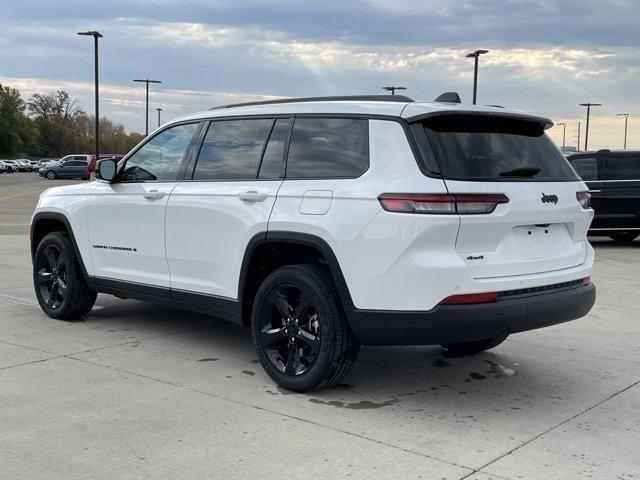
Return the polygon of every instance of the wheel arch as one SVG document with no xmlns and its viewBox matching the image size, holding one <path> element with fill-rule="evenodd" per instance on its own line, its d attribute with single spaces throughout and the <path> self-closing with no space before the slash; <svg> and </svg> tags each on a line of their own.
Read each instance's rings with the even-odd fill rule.
<svg viewBox="0 0 640 480">
<path fill-rule="evenodd" d="M 64 214 L 56 212 L 39 212 L 33 218 L 30 229 L 30 240 L 31 258 L 33 259 L 37 248 L 42 238 L 49 233 L 57 231 L 65 233 L 69 238 L 71 242 L 83 276 L 88 284 L 94 284 L 92 277 L 88 275 L 83 259 L 81 255 L 70 223 L 68 219 Z"/>
<path fill-rule="evenodd" d="M 315 235 L 289 231 L 269 231 L 257 234 L 250 240 L 245 251 L 240 273 L 238 288 L 238 298 L 242 306 L 242 320 L 244 325 L 249 325 L 253 300 L 256 292 L 265 277 L 277 268 L 282 266 L 301 263 L 318 262 L 326 265 L 336 288 L 342 307 L 354 305 L 350 293 L 339 263 L 330 245 L 323 239 Z"/>
</svg>

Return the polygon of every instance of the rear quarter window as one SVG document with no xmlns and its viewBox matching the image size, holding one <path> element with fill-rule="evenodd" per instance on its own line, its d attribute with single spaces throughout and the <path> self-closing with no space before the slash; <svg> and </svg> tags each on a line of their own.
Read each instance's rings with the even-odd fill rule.
<svg viewBox="0 0 640 480">
<path fill-rule="evenodd" d="M 598 166 L 596 157 L 580 157 L 576 158 L 572 158 L 569 160 L 571 165 L 579 176 L 585 181 L 596 181 L 600 179 L 600 173 L 598 169 Z"/>
<path fill-rule="evenodd" d="M 606 176 L 606 180 L 640 180 L 640 157 L 631 155 L 623 155 L 619 156 L 604 156 Z"/>
<path fill-rule="evenodd" d="M 364 119 L 336 118 L 296 118 L 294 124 L 289 150 L 286 171 L 286 178 L 357 178 L 369 169 L 369 153 L 368 120 Z"/>
<path fill-rule="evenodd" d="M 544 127 L 540 123 L 515 118 L 478 115 L 445 115 L 430 118 L 421 122 L 440 171 L 445 179 L 477 181 L 577 181 L 578 177 L 564 156 L 544 132 Z"/>
</svg>

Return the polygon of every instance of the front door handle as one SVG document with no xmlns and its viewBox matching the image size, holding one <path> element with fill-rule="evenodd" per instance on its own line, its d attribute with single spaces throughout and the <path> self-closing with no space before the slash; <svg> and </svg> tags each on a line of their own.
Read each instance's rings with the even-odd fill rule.
<svg viewBox="0 0 640 480">
<path fill-rule="evenodd" d="M 268 198 L 268 194 L 264 193 L 260 193 L 254 190 L 250 190 L 239 194 L 238 196 L 240 200 L 248 202 L 262 202 Z"/>
<path fill-rule="evenodd" d="M 159 191 L 157 189 L 153 189 L 151 190 L 146 191 L 143 195 L 144 198 L 151 200 L 160 199 L 164 197 L 165 196 L 165 192 Z"/>
</svg>

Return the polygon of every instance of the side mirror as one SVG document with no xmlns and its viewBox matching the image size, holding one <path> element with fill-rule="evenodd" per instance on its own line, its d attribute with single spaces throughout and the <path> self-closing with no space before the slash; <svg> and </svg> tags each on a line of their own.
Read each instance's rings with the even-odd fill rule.
<svg viewBox="0 0 640 480">
<path fill-rule="evenodd" d="M 111 182 L 115 179 L 117 170 L 117 160 L 110 158 L 104 159 L 98 161 L 96 166 L 95 173 L 96 178 L 109 182 Z"/>
</svg>

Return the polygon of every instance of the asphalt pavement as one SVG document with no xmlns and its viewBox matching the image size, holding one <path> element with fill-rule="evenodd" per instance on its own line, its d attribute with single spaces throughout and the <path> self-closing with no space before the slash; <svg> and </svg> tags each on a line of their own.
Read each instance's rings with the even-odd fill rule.
<svg viewBox="0 0 640 480">
<path fill-rule="evenodd" d="M 597 258 L 593 280 L 598 286 L 597 306 L 587 317 L 570 323 L 513 336 L 495 350 L 475 356 L 449 359 L 439 347 L 364 347 L 352 371 L 339 386 L 318 393 L 296 394 L 277 388 L 258 365 L 248 330 L 212 317 L 101 295 L 89 317 L 80 322 L 56 321 L 43 315 L 33 293 L 27 229 L 39 192 L 50 186 L 75 183 L 69 180 L 46 181 L 33 173 L 0 174 L 0 477 L 8 479 L 282 479 L 351 478 L 374 479 L 640 479 L 640 268 L 640 240 L 623 247 L 601 239 L 594 242 Z"/>
</svg>

